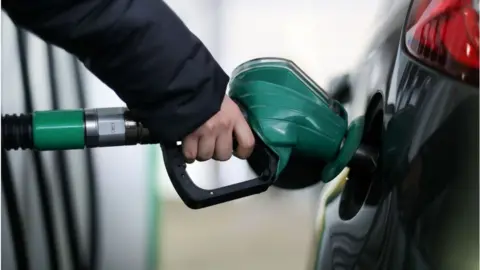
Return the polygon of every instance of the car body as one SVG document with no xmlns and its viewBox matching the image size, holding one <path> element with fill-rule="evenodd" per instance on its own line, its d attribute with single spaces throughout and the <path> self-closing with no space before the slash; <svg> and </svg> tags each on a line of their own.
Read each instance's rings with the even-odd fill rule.
<svg viewBox="0 0 480 270">
<path fill-rule="evenodd" d="M 475 68 L 466 70 L 461 77 L 456 72 L 462 68 L 448 69 L 450 59 L 435 62 L 438 56 L 417 55 L 410 34 L 415 24 L 412 20 L 414 12 L 418 12 L 421 4 L 431 5 L 422 12 L 427 13 L 444 4 L 465 4 L 469 1 L 401 0 L 386 3 L 377 22 L 378 28 L 364 58 L 352 72 L 340 76 L 329 89 L 333 97 L 343 101 L 348 111 L 350 119 L 363 115 L 365 119 L 365 142 L 378 150 L 377 169 L 368 175 L 355 172 L 356 168 L 347 169 L 338 177 L 325 185 L 321 193 L 310 267 L 315 270 L 338 269 L 404 269 L 408 270 L 431 269 L 478 269 L 479 240 L 478 229 L 479 208 L 478 197 L 479 182 L 478 139 L 479 110 L 478 83 L 478 60 Z M 478 23 L 478 1 L 470 1 L 473 9 Z M 453 42 L 452 36 L 444 35 L 444 42 Z M 478 58 L 478 33 L 476 53 Z"/>
</svg>

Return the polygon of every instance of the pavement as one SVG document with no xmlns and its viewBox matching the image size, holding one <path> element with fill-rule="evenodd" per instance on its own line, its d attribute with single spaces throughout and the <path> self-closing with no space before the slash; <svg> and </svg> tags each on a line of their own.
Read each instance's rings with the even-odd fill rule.
<svg viewBox="0 0 480 270">
<path fill-rule="evenodd" d="M 162 215 L 162 231 L 160 235 L 161 270 L 243 270 L 247 269 L 278 270 L 306 269 L 313 230 L 313 222 L 314 204 L 312 200 L 295 198 L 269 193 L 256 196 L 254 199 L 249 199 L 198 210 L 191 210 L 178 201 L 168 201 L 163 204 Z"/>
</svg>

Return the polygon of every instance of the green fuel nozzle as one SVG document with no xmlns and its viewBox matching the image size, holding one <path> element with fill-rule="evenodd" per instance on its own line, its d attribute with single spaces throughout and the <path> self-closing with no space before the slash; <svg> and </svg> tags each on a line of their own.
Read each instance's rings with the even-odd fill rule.
<svg viewBox="0 0 480 270">
<path fill-rule="evenodd" d="M 201 189 L 192 180 L 186 170 L 186 165 L 180 144 L 162 144 L 164 163 L 171 182 L 182 200 L 189 208 L 198 209 L 263 192 L 273 185 L 285 188 L 301 188 L 320 181 L 328 182 L 340 173 L 353 159 L 356 164 L 369 164 L 369 152 L 361 146 L 363 131 L 363 118 L 358 118 L 348 123 L 348 114 L 340 103 L 332 99 L 293 62 L 280 58 L 260 58 L 246 62 L 235 69 L 229 84 L 229 95 L 241 108 L 256 137 L 256 146 L 248 161 L 259 177 L 247 181 L 210 190 Z M 2 116 L 2 147 L 7 150 L 30 149 L 41 151 L 54 150 L 80 149 L 84 148 L 158 143 L 151 138 L 148 131 L 127 108 L 102 108 L 81 110 L 38 111 L 31 114 Z M 314 180 L 302 185 L 299 174 L 312 169 L 315 173 L 309 176 Z"/>
<path fill-rule="evenodd" d="M 363 117 L 358 118 L 348 123 L 348 115 L 345 109 L 338 101 L 334 100 L 303 71 L 291 61 L 280 58 L 261 58 L 248 61 L 239 66 L 234 70 L 230 84 L 230 97 L 238 102 L 242 107 L 252 129 L 261 140 L 278 158 L 276 171 L 279 182 L 283 182 L 282 173 L 290 167 L 299 157 L 303 160 L 314 159 L 322 162 L 308 164 L 321 170 L 315 179 L 326 182 L 330 181 L 342 171 L 353 157 L 360 144 L 363 133 Z M 278 183 L 284 186 L 296 188 L 295 183 L 291 178 L 284 180 L 290 183 Z M 253 167 L 257 167 L 255 162 L 249 162 Z M 299 168 L 304 170 L 309 168 Z"/>
</svg>

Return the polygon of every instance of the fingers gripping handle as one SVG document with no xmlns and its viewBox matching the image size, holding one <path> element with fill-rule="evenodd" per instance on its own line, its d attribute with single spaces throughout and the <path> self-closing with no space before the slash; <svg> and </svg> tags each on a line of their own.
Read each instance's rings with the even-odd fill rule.
<svg viewBox="0 0 480 270">
<path fill-rule="evenodd" d="M 260 143 L 257 144 L 252 155 L 261 155 L 265 162 L 265 170 L 256 178 L 246 181 L 210 190 L 203 189 L 197 186 L 192 180 L 186 170 L 186 165 L 181 146 L 171 145 L 162 147 L 165 166 L 170 179 L 176 191 L 184 203 L 191 209 L 198 209 L 234 200 L 240 198 L 245 197 L 263 192 L 267 190 L 269 186 L 273 184 L 276 174 L 277 159 L 275 154 L 268 148 Z"/>
</svg>

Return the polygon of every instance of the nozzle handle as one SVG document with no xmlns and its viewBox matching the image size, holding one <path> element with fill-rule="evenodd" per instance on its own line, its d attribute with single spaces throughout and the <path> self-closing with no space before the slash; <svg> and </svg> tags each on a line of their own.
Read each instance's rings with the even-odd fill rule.
<svg viewBox="0 0 480 270">
<path fill-rule="evenodd" d="M 181 145 L 164 145 L 162 148 L 165 166 L 173 186 L 184 203 L 191 209 L 198 209 L 207 207 L 260 193 L 266 191 L 270 185 L 272 185 L 276 178 L 276 171 L 278 159 L 272 151 L 261 142 L 259 138 L 256 138 L 256 145 L 252 154 L 264 161 L 265 168 L 261 174 L 256 178 L 242 182 L 210 190 L 203 189 L 197 186 L 186 171 L 186 165 L 184 156 L 182 152 Z"/>
</svg>

